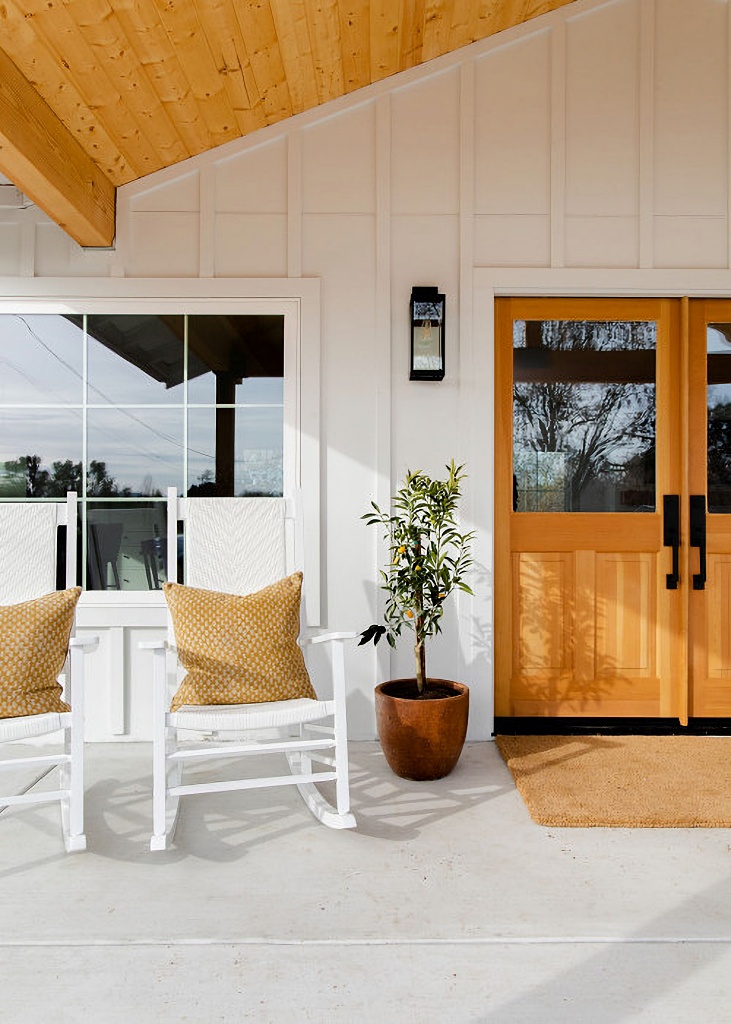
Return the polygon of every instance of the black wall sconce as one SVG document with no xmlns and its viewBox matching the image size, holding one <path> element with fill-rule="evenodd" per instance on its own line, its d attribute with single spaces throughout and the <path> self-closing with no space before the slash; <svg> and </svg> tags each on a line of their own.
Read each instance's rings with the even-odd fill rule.
<svg viewBox="0 0 731 1024">
<path fill-rule="evenodd" d="M 443 379 L 445 374 L 444 328 L 445 320 L 445 295 L 439 292 L 437 287 L 414 287 L 411 292 L 410 309 L 411 335 L 410 380 L 438 381 Z"/>
</svg>

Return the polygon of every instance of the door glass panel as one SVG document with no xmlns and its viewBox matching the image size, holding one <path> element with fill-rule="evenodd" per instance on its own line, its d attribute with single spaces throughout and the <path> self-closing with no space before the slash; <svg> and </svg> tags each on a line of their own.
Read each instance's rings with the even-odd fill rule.
<svg viewBox="0 0 731 1024">
<path fill-rule="evenodd" d="M 533 512 L 623 512 L 655 510 L 656 335 L 658 326 L 653 322 L 555 321 L 519 321 L 513 324 L 514 376 L 513 411 L 513 510 Z"/>
<path fill-rule="evenodd" d="M 714 513 L 731 513 L 731 324 L 717 323 L 707 326 L 707 381 L 708 479 L 707 483 L 708 511 Z"/>
</svg>

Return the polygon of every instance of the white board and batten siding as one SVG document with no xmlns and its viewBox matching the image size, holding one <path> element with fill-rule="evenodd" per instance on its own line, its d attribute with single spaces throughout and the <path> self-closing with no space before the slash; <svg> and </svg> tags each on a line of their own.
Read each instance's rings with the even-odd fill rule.
<svg viewBox="0 0 731 1024">
<path fill-rule="evenodd" d="M 319 482 L 303 477 L 304 490 L 317 486 L 321 520 L 322 623 L 333 629 L 363 628 L 377 616 L 381 544 L 359 518 L 372 497 L 384 504 L 408 467 L 438 473 L 451 457 L 468 464 L 465 522 L 477 530 L 475 599 L 460 596 L 446 616 L 445 634 L 430 647 L 430 672 L 470 683 L 472 694 L 471 739 L 491 735 L 492 389 L 492 300 L 495 293 L 654 294 L 731 294 L 729 266 L 731 11 L 727 0 L 580 0 L 566 8 L 124 187 L 118 193 L 117 237 L 114 251 L 82 251 L 34 208 L 0 212 L 0 306 L 106 299 L 186 296 L 220 305 L 227 297 L 252 299 L 263 281 L 270 296 L 295 297 L 318 279 L 320 299 L 301 309 L 301 326 L 319 359 L 319 423 L 300 440 L 319 468 Z M 147 667 L 135 644 L 161 628 L 154 611 L 128 596 L 118 608 L 104 608 L 89 594 L 84 619 L 95 626 L 113 614 L 91 683 L 89 739 L 149 736 Z M 447 295 L 447 376 L 441 384 L 408 382 L 408 303 L 412 286 L 434 284 Z M 350 732 L 355 739 L 374 736 L 372 687 L 380 678 L 412 671 L 409 641 L 394 654 L 359 647 L 349 656 Z"/>
</svg>

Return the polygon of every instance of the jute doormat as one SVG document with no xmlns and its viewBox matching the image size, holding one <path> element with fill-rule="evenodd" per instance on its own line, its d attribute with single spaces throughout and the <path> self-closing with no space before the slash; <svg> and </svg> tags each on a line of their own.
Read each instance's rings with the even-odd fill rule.
<svg viewBox="0 0 731 1024">
<path fill-rule="evenodd" d="M 731 827 L 731 737 L 691 736 L 619 736 L 503 735 L 495 740 L 534 822 L 559 827 Z"/>
</svg>

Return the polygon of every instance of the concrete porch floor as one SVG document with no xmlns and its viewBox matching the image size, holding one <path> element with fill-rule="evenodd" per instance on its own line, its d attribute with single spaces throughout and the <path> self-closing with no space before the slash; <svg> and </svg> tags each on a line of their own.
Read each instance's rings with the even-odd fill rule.
<svg viewBox="0 0 731 1024">
<path fill-rule="evenodd" d="M 725 830 L 550 829 L 533 824 L 493 743 L 469 744 L 452 776 L 435 783 L 409 783 L 392 776 L 376 743 L 351 743 L 352 793 L 358 831 L 332 832 L 313 820 L 293 788 L 186 799 L 173 851 L 150 854 L 150 745 L 94 744 L 87 746 L 87 853 L 64 854 L 56 805 L 0 814 L 0 1012 L 4 1024 L 194 1022 L 433 1024 L 520 1024 L 524 1022 L 731 1021 L 731 833 Z"/>
</svg>

